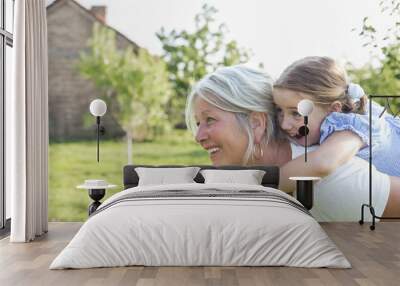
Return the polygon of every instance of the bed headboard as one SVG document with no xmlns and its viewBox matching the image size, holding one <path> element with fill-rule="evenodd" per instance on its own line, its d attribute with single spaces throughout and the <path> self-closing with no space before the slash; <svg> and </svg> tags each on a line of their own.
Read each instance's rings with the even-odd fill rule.
<svg viewBox="0 0 400 286">
<path fill-rule="evenodd" d="M 247 167 L 243 166 L 224 166 L 216 167 L 208 165 L 196 165 L 202 169 L 213 169 L 234 170 L 257 169 L 266 171 L 262 181 L 262 185 L 267 187 L 278 188 L 279 182 L 279 167 L 275 166 L 251 166 Z M 124 189 L 138 186 L 139 177 L 134 169 L 137 167 L 152 167 L 156 168 L 179 167 L 187 167 L 182 165 L 162 165 L 158 166 L 144 165 L 125 165 L 123 171 L 123 177 Z M 199 183 L 204 183 L 204 179 L 199 171 L 194 180 Z"/>
</svg>

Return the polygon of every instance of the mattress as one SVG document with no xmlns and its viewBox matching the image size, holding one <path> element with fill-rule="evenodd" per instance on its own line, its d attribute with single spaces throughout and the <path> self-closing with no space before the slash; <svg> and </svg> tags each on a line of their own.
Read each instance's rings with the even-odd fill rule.
<svg viewBox="0 0 400 286">
<path fill-rule="evenodd" d="M 136 265 L 153 266 L 277 266 L 351 268 L 350 264 L 343 254 L 330 239 L 318 223 L 302 205 L 292 197 L 276 189 L 255 185 L 227 184 L 207 184 L 191 183 L 170 185 L 140 186 L 128 189 L 114 195 L 105 201 L 91 217 L 85 222 L 72 240 L 52 262 L 50 269 L 109 267 Z"/>
</svg>

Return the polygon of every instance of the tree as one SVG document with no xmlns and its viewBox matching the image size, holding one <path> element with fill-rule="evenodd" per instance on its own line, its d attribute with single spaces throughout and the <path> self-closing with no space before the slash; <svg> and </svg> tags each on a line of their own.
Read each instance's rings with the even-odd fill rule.
<svg viewBox="0 0 400 286">
<path fill-rule="evenodd" d="M 130 48 L 123 50 L 118 50 L 116 44 L 116 36 L 114 31 L 95 24 L 93 28 L 93 34 L 88 43 L 88 51 L 81 53 L 78 67 L 81 74 L 94 82 L 97 87 L 103 92 L 104 98 L 108 103 L 111 111 L 127 135 L 128 163 L 132 163 L 132 140 L 140 140 L 151 139 L 169 129 L 170 124 L 163 106 L 170 100 L 173 91 L 168 79 L 168 73 L 164 60 L 150 55 L 145 49 L 139 49 L 135 52 Z"/>
<path fill-rule="evenodd" d="M 381 14 L 386 16 L 391 22 L 388 27 L 385 27 L 385 30 L 381 31 L 371 22 L 369 17 L 364 17 L 360 33 L 359 34 L 365 41 L 364 46 L 369 47 L 375 49 L 381 50 L 382 54 L 385 55 L 387 51 L 384 50 L 385 48 L 395 44 L 399 43 L 400 39 L 400 0 L 381 0 L 379 4 Z"/>
<path fill-rule="evenodd" d="M 157 36 L 161 42 L 164 53 L 163 57 L 167 64 L 167 67 L 170 74 L 169 79 L 175 91 L 176 95 L 170 102 L 168 108 L 168 112 L 175 115 L 173 119 L 174 123 L 180 123 L 184 122 L 184 118 L 183 114 L 185 107 L 186 97 L 190 91 L 191 86 L 197 81 L 220 66 L 227 66 L 247 62 L 250 56 L 250 51 L 239 47 L 236 41 L 226 39 L 226 35 L 228 30 L 225 24 L 218 24 L 215 19 L 217 11 L 214 7 L 203 5 L 201 13 L 195 15 L 195 30 L 191 32 L 184 30 L 178 32 L 174 30 L 167 33 L 163 27 L 157 34 Z"/>
<path fill-rule="evenodd" d="M 373 59 L 380 64 L 377 66 L 370 63 L 360 68 L 356 68 L 350 65 L 349 64 L 347 68 L 350 76 L 354 81 L 358 83 L 363 87 L 367 94 L 378 95 L 400 95 L 399 67 L 393 64 L 399 60 L 393 60 L 392 57 L 399 57 L 400 48 L 397 46 L 391 46 L 386 48 L 392 50 L 387 52 L 389 56 L 387 56 L 382 59 L 375 58 Z M 396 100 L 392 101 L 396 104 Z"/>
<path fill-rule="evenodd" d="M 372 55 L 372 61 L 378 64 L 368 64 L 361 68 L 357 69 L 353 67 L 349 66 L 349 72 L 350 76 L 362 85 L 368 94 L 380 95 L 400 95 L 400 0 L 384 0 L 379 3 L 381 14 L 387 16 L 391 21 L 390 26 L 385 30 L 379 30 L 376 24 L 371 23 L 369 17 L 364 17 L 359 35 L 364 39 L 364 47 L 369 48 Z M 400 107 L 400 100 L 390 100 L 394 104 Z"/>
</svg>

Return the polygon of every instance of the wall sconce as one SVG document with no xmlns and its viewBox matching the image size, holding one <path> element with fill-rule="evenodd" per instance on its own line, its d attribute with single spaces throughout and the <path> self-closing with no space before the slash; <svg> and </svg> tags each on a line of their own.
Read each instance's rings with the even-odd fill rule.
<svg viewBox="0 0 400 286">
<path fill-rule="evenodd" d="M 100 117 L 104 115 L 105 114 L 107 110 L 107 106 L 105 102 L 103 100 L 99 99 L 94 99 L 90 104 L 90 113 L 94 116 L 96 117 L 97 131 L 97 162 L 99 162 L 99 151 L 100 131 L 103 135 L 105 130 L 103 126 L 100 129 Z"/>
<path fill-rule="evenodd" d="M 300 127 L 298 131 L 299 135 L 304 136 L 305 138 L 305 162 L 307 162 L 307 136 L 309 132 L 309 130 L 307 126 L 308 122 L 308 116 L 312 113 L 314 106 L 313 102 L 311 100 L 305 99 L 299 102 L 297 107 L 298 113 L 304 117 L 304 125 Z"/>
</svg>

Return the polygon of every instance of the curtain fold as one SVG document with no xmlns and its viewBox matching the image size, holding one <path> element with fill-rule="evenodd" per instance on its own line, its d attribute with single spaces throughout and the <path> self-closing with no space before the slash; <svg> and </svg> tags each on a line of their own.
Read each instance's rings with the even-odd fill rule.
<svg viewBox="0 0 400 286">
<path fill-rule="evenodd" d="M 10 100 L 10 110 L 7 125 L 9 129 L 6 149 L 10 151 L 5 163 L 10 167 L 9 183 L 8 185 L 11 189 L 11 242 L 25 242 L 30 241 L 46 232 L 48 228 L 48 95 L 47 31 L 46 14 L 46 0 L 21 0 L 15 2 L 14 43 L 14 54 L 13 91 Z"/>
</svg>

